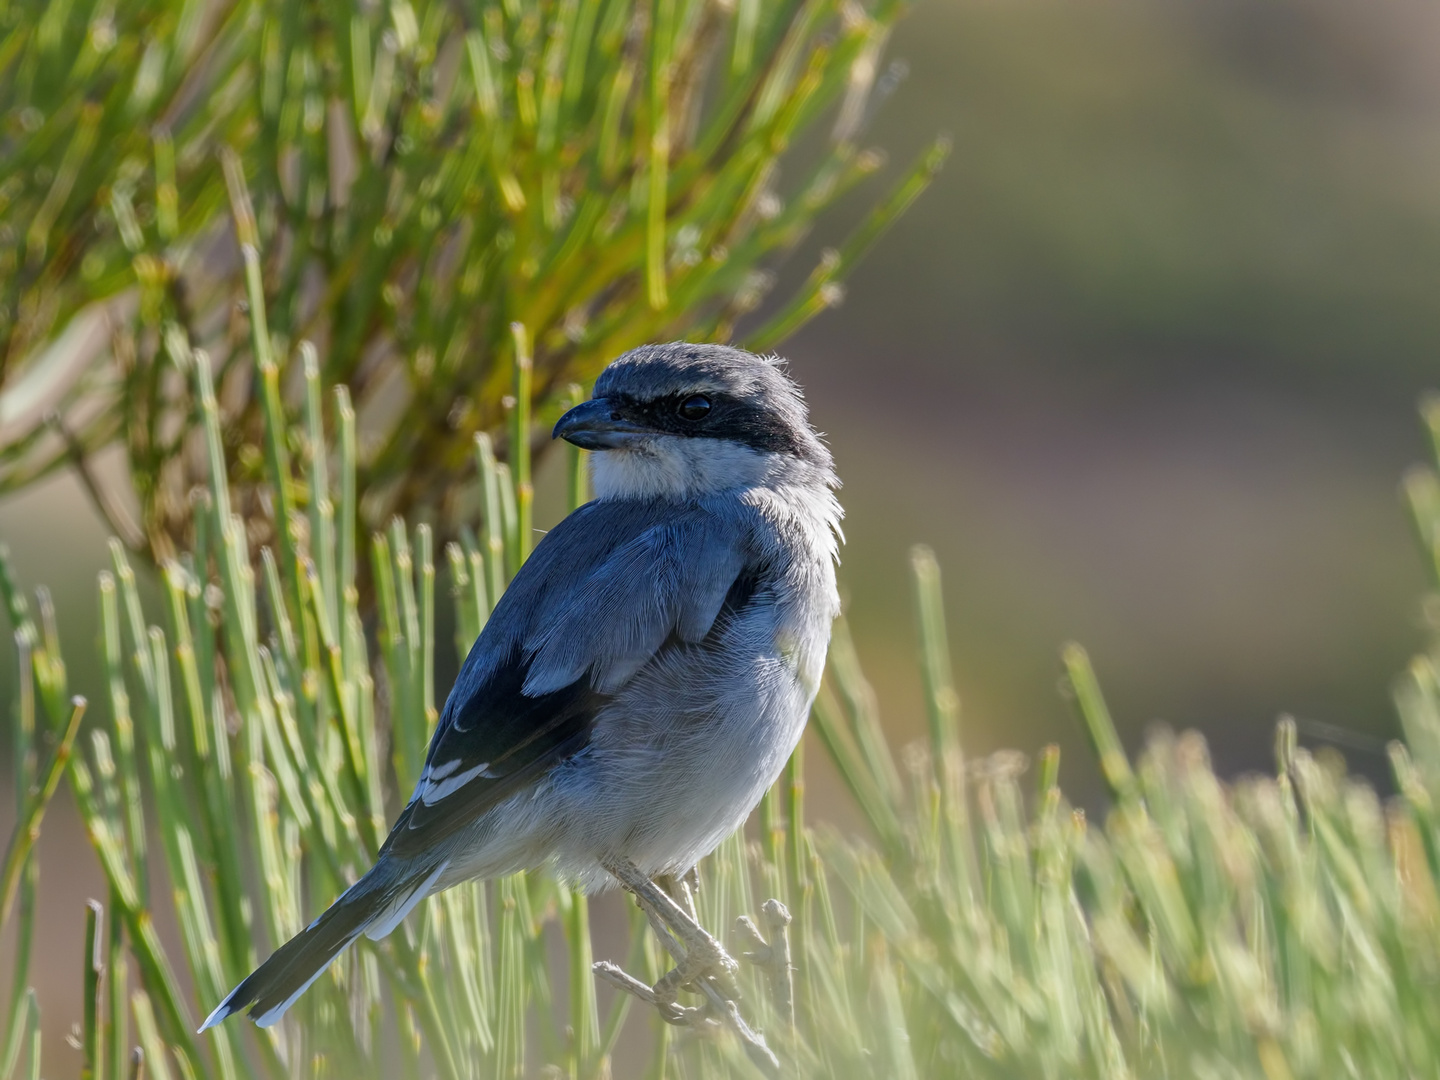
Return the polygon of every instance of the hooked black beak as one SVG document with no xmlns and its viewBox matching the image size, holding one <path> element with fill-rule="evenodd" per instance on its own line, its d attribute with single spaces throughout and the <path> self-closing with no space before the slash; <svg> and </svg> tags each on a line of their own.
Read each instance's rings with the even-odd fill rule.
<svg viewBox="0 0 1440 1080">
<path fill-rule="evenodd" d="M 595 398 L 571 409 L 560 418 L 552 432 L 552 438 L 562 438 L 584 449 L 591 450 L 615 449 L 630 441 L 627 437 L 652 433 L 650 429 L 622 418 L 606 398 Z"/>
</svg>

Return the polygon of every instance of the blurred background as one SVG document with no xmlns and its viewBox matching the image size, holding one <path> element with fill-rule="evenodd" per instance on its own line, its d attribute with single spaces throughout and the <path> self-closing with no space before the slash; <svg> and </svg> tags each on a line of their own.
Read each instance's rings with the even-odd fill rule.
<svg viewBox="0 0 1440 1080">
<path fill-rule="evenodd" d="M 1059 644 L 1074 637 L 1090 648 L 1121 730 L 1132 747 L 1152 722 L 1203 730 L 1222 773 L 1270 768 L 1274 719 L 1286 711 L 1302 720 L 1302 740 L 1335 744 L 1356 768 L 1385 785 L 1384 741 L 1396 733 L 1388 683 L 1423 641 L 1424 567 L 1396 490 L 1405 467 L 1429 455 L 1415 401 L 1432 384 L 1440 322 L 1440 10 L 1413 0 L 1265 0 L 925 0 L 903 24 L 888 53 L 894 87 L 868 137 L 901 164 L 940 130 L 953 135 L 955 152 L 938 180 L 849 279 L 846 300 L 783 347 L 839 460 L 847 516 L 843 576 L 854 634 L 896 744 L 922 731 L 906 553 L 916 541 L 934 546 L 943 567 L 967 750 L 1063 748 L 1062 783 L 1078 802 L 1098 806 L 1097 775 L 1057 683 Z M 94 575 L 106 561 L 104 528 L 72 478 L 61 476 L 0 503 L 0 529 L 24 581 L 53 587 L 75 690 L 99 696 Z M 63 804 L 46 826 L 44 896 L 101 887 L 73 816 Z M 849 224 L 842 207 L 783 272 L 801 276 Z M 57 912 L 76 957 L 56 955 L 67 973 L 80 963 L 75 913 Z M 824 761 L 817 745 L 808 757 L 825 798 Z M 10 701 L 14 674 L 5 667 L 0 692 Z"/>
<path fill-rule="evenodd" d="M 1270 767 L 1274 719 L 1288 711 L 1383 784 L 1382 742 L 1396 733 L 1388 683 L 1421 641 L 1423 566 L 1396 489 L 1403 469 L 1429 454 L 1414 404 L 1433 376 L 1440 331 L 1440 12 L 1406 0 L 1364 6 L 1319 0 L 1008 2 L 925 3 L 901 28 L 891 54 L 909 69 L 875 126 L 873 138 L 900 162 L 937 128 L 952 133 L 956 151 L 940 177 L 850 280 L 845 306 L 792 339 L 787 351 L 839 458 L 848 513 L 844 570 L 855 633 L 896 739 L 920 731 L 905 551 L 916 540 L 934 545 L 943 566 L 968 750 L 1062 743 L 1066 791 L 1092 796 L 1090 760 L 1056 684 L 1058 644 L 1074 637 L 1090 648 L 1127 742 L 1154 721 L 1204 730 L 1222 773 Z"/>
</svg>

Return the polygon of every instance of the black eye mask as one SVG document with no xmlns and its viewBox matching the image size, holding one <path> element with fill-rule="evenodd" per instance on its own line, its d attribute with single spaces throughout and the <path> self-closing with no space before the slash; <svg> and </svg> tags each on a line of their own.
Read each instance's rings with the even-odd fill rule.
<svg viewBox="0 0 1440 1080">
<path fill-rule="evenodd" d="M 612 393 L 604 396 L 616 413 L 627 420 L 667 434 L 734 441 L 758 451 L 784 453 L 807 459 L 807 447 L 786 423 L 766 414 L 762 409 L 748 401 L 712 392 L 672 394 L 642 402 L 630 395 Z"/>
</svg>

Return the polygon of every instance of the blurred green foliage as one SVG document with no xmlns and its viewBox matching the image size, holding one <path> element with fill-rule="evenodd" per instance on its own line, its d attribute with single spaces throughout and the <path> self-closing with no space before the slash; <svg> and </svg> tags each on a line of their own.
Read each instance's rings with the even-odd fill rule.
<svg viewBox="0 0 1440 1080">
<path fill-rule="evenodd" d="M 562 201 L 547 205 L 540 131 L 553 25 L 607 5 L 557 4 L 554 21 L 523 28 L 511 2 L 473 13 L 359 5 L 355 10 L 193 4 L 180 11 L 12 3 L 0 12 L 0 86 L 40 87 L 72 110 L 5 111 L 0 139 L 6 397 L 31 424 L 4 458 L 10 484 L 118 438 L 152 456 L 143 538 L 161 541 L 163 613 L 144 610 L 122 547 L 101 587 L 104 710 L 82 731 L 45 592 L 32 611 L 7 574 L 0 582 L 17 637 L 16 826 L 0 876 L 0 906 L 19 934 L 0 1046 L 0 1073 L 39 1076 L 40 1011 L 29 982 L 36 902 L 35 836 L 59 779 L 69 776 L 110 892 L 87 917 L 80 1048 L 86 1076 L 246 1076 L 606 1074 L 614 1047 L 642 1020 L 593 984 L 586 903 L 539 874 L 447 893 L 377 948 L 364 942 L 269 1035 L 235 1024 L 199 1039 L 189 1033 L 218 996 L 367 865 L 397 792 L 408 789 L 434 713 L 437 589 L 449 591 L 462 651 L 525 553 L 529 431 L 624 335 L 721 332 L 757 273 L 809 223 L 772 185 L 773 143 L 743 185 L 756 263 L 680 258 L 686 134 L 672 126 L 662 253 L 656 258 L 649 116 L 652 25 L 688 26 L 681 1 L 645 8 L 673 21 L 629 23 L 614 55 L 633 70 L 623 103 L 623 183 L 598 166 L 599 120 L 575 134 L 586 171 L 556 150 Z M 871 830 L 868 842 L 805 825 L 800 762 L 763 804 L 757 844 L 734 837 L 706 864 L 700 915 L 716 931 L 772 894 L 792 907 L 798 1026 L 792 1036 L 759 974 L 746 971 L 746 1010 L 797 1076 L 1384 1078 L 1434 1074 L 1440 1050 L 1440 650 L 1415 659 L 1398 686 L 1406 740 L 1389 748 L 1399 797 L 1385 803 L 1330 755 L 1305 753 L 1282 724 L 1276 774 L 1221 783 L 1197 736 L 1157 736 L 1133 766 L 1122 751 L 1084 653 L 1066 650 L 1066 681 L 1110 783 L 1114 810 L 1088 823 L 1062 796 L 1053 752 L 1025 779 L 1020 755 L 965 760 L 934 561 L 918 551 L 914 562 L 927 738 L 896 760 L 842 624 L 814 721 Z M 1016 221 L 1076 238 L 1066 272 L 1149 321 L 1175 308 L 1121 272 L 1094 277 L 1084 250 L 1149 251 L 1145 191 L 1170 192 L 1179 179 L 1139 167 L 1091 177 L 1089 190 L 1137 226 L 1117 240 L 1030 213 L 1050 196 L 1026 164 L 982 154 Z M 853 9 L 800 4 L 783 36 L 777 7 L 739 0 L 711 12 L 722 30 L 704 95 L 736 64 L 737 41 L 799 41 L 785 77 L 792 94 L 857 32 Z M 624 269 L 575 322 L 544 323 L 545 275 L 523 276 L 522 241 L 546 267 L 592 193 L 617 213 L 612 234 L 566 257 Z M 426 186 L 473 141 L 489 240 L 425 225 Z M 702 1039 L 646 1018 L 653 1076 L 751 1075 L 751 1066 L 728 1038 Z M 365 413 L 366 403 L 435 401 L 438 360 L 409 345 L 458 341 L 473 396 L 459 426 Z M 448 447 L 446 469 L 480 479 L 453 506 L 380 470 L 432 440 Z M 399 523 L 372 537 L 377 651 L 359 623 L 365 525 L 404 505 L 454 530 L 454 545 Z M 1422 469 L 1406 481 L 1426 552 L 1440 564 L 1440 478 Z M 480 110 L 473 43 L 478 38 L 516 137 L 500 154 Z M 830 257 L 765 332 L 775 336 L 836 295 Z M 1346 267 L 1261 241 L 1215 198 L 1211 216 L 1278 260 L 1323 277 Z M 442 136 L 424 126 L 425 71 L 443 72 L 447 46 L 455 66 Z M 860 90 L 825 81 L 833 100 L 863 101 L 874 59 L 863 48 L 837 69 Z M 658 975 L 660 959 L 637 922 L 625 966 Z M 483 267 L 474 309 L 456 299 L 465 277 L 444 251 Z M 336 238 L 363 245 L 376 280 L 336 255 Z M 107 366 L 74 330 L 98 311 Z M 848 178 L 865 171 L 852 135 L 834 142 Z M 136 87 L 174 103 L 130 121 Z M 1041 69 L 1043 53 L 1026 29 L 1006 43 Z M 106 92 L 75 105 L 64 87 L 93 76 Z M 167 953 L 157 929 L 174 906 L 181 953 Z M 1025 126 L 998 115 L 980 118 L 1005 145 Z M 1098 97 L 1121 92 L 1103 63 L 1086 78 Z M 932 246 L 985 261 L 993 252 L 940 238 Z M 909 198 L 924 172 L 903 183 L 872 226 Z M 521 182 L 522 211 L 505 205 L 505 167 Z M 703 302 L 682 312 L 675 297 L 689 280 Z M 991 44 L 970 36 L 972 73 Z M 233 237 L 253 227 L 252 256 Z"/>
<path fill-rule="evenodd" d="M 654 339 L 726 339 L 774 284 L 770 266 L 804 236 L 818 214 L 878 166 L 880 155 L 860 148 L 881 50 L 903 4 L 884 1 L 538 0 L 344 2 L 244 0 L 11 0 L 0 14 L 0 491 L 22 485 L 67 462 L 79 466 L 118 533 L 134 548 L 168 554 L 191 518 L 184 497 L 203 476 L 195 443 L 196 401 L 164 357 L 164 326 L 173 321 L 217 362 L 217 394 L 230 473 L 260 539 L 269 507 L 247 500 L 262 463 L 259 414 L 267 393 L 299 409 L 300 382 L 274 377 L 305 340 L 317 345 L 324 381 L 349 386 L 357 413 L 357 466 L 367 522 L 416 512 L 447 529 L 463 515 L 474 433 L 504 431 L 510 368 L 519 350 L 532 359 L 537 418 L 549 417 L 572 382 L 586 382 L 623 349 Z M 880 229 L 918 193 L 945 153 L 938 143 L 789 297 L 775 300 L 746 342 L 762 349 L 839 299 L 840 279 Z M 135 524 L 89 475 L 88 459 L 112 442 L 124 443 L 143 518 Z M 823 153 L 806 155 L 801 175 L 779 179 L 794 138 L 828 122 Z"/>
<path fill-rule="evenodd" d="M 1058 752 L 1044 752 L 1027 792 L 1021 754 L 964 759 L 936 561 L 922 548 L 911 557 L 929 735 L 896 761 L 842 622 L 814 714 L 817 731 L 871 829 L 868 842 L 806 825 L 799 758 L 762 803 L 757 843 L 733 836 L 702 867 L 701 920 L 721 929 L 767 894 L 784 897 L 793 911 L 794 1027 L 775 981 L 746 969 L 744 1005 L 791 1075 L 1172 1078 L 1395 1079 L 1433 1074 L 1440 1052 L 1440 652 L 1415 659 L 1397 694 L 1407 739 L 1389 747 L 1399 797 L 1386 805 L 1336 759 L 1297 748 L 1293 723 L 1281 723 L 1275 775 L 1222 783 L 1198 735 L 1156 736 L 1134 766 L 1125 755 L 1085 652 L 1066 648 L 1064 685 L 1082 718 L 1114 800 L 1103 823 L 1092 824 L 1061 795 Z M 274 1030 L 227 1024 L 197 1039 L 193 1026 L 223 992 L 371 862 L 397 795 L 411 787 L 433 722 L 438 577 L 432 530 L 399 522 L 371 538 L 378 604 L 378 658 L 372 662 L 356 587 L 358 491 L 353 409 L 343 387 L 332 395 L 339 454 L 323 454 L 325 397 L 313 355 L 300 373 L 307 407 L 297 427 L 273 404 L 261 416 L 277 479 L 292 475 L 291 445 L 311 491 L 306 528 L 256 563 L 226 472 L 219 405 L 209 364 L 175 332 L 168 342 L 199 403 L 209 485 L 192 503 L 197 549 L 163 565 L 165 625 L 149 625 L 122 545 L 99 583 L 108 717 L 72 758 L 82 704 L 72 706 L 54 618 L 42 589 L 35 616 L 0 558 L 0 582 L 21 665 L 14 759 L 19 806 L 0 889 L 20 940 L 0 1043 L 0 1075 L 39 1075 L 39 1006 L 27 989 L 38 872 L 32 840 L 60 777 L 67 774 L 108 886 L 108 903 L 88 908 L 80 1043 L 85 1076 L 200 1077 L 606 1075 L 632 1021 L 628 1000 L 595 993 L 587 902 L 539 873 L 457 888 L 430 902 L 385 942 L 352 949 Z M 522 512 L 526 449 L 506 468 L 481 433 L 474 444 L 484 497 L 483 527 L 444 548 L 459 652 L 467 648 L 526 549 Z M 756 1076 L 756 1066 L 720 1027 L 672 1028 L 648 1014 L 649 1077 Z M 1426 550 L 1440 551 L 1440 475 L 1422 469 L 1407 481 Z M 664 967 L 641 919 L 632 920 L 627 967 L 658 976 Z M 187 982 L 162 943 L 160 889 L 173 901 Z M 522 418 L 528 372 L 522 362 L 510 372 Z M 1426 411 L 1440 445 L 1440 406 Z"/>
</svg>

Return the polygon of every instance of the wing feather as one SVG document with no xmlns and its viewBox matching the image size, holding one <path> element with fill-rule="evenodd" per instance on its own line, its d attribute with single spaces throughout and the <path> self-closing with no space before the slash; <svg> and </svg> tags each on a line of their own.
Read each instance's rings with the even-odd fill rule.
<svg viewBox="0 0 1440 1080">
<path fill-rule="evenodd" d="M 524 690 L 528 693 L 546 693 L 586 675 L 600 692 L 615 692 L 645 665 L 672 634 L 690 643 L 701 640 L 711 627 L 729 588 L 744 566 L 745 550 L 731 530 L 694 516 L 652 527 L 612 553 L 525 644 L 534 659 Z"/>
<path fill-rule="evenodd" d="M 700 507 L 675 508 L 673 504 L 592 503 L 571 515 L 545 537 L 510 586 L 468 656 L 444 709 L 414 794 L 395 825 L 384 848 L 397 855 L 415 854 L 468 826 L 485 811 L 585 748 L 595 719 L 612 697 L 670 641 L 700 642 L 709 633 L 734 585 L 745 576 L 749 544 L 744 522 L 720 520 Z"/>
</svg>

